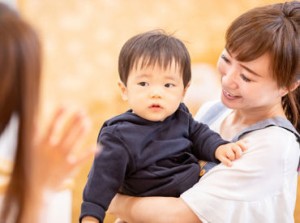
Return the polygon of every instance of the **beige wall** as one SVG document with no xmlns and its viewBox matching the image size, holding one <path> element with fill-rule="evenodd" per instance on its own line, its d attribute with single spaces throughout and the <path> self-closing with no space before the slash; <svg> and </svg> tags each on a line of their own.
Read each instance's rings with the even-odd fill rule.
<svg viewBox="0 0 300 223">
<path fill-rule="evenodd" d="M 197 88 L 193 85 L 188 96 L 188 104 L 193 113 L 202 101 L 217 97 L 218 85 L 216 76 L 208 75 L 215 65 L 217 58 L 223 47 L 224 32 L 230 21 L 246 9 L 266 3 L 277 2 L 270 0 L 186 0 L 67 0 L 62 1 L 42 0 L 18 0 L 20 11 L 38 30 L 44 45 L 44 67 L 42 112 L 45 118 L 54 105 L 63 103 L 75 107 L 82 107 L 86 109 L 94 121 L 93 131 L 86 144 L 95 142 L 99 128 L 104 120 L 123 111 L 127 107 L 121 100 L 117 87 L 117 62 L 119 50 L 124 42 L 130 37 L 140 32 L 157 28 L 163 28 L 170 32 L 175 32 L 178 37 L 185 41 L 190 51 L 194 68 L 194 84 L 201 84 L 200 98 L 195 97 Z M 81 194 L 86 178 L 90 163 L 82 171 L 76 182 L 76 186 L 74 190 L 73 222 L 77 222 L 81 198 Z M 300 222 L 299 215 L 296 222 Z M 105 221 L 110 223 L 110 218 Z M 197 65 L 204 63 L 209 65 Z M 204 86 L 203 82 L 207 82 Z"/>
</svg>

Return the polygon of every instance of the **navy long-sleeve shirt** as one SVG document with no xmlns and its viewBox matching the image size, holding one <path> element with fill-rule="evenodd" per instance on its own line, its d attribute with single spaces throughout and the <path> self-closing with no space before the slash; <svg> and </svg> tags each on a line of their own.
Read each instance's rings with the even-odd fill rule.
<svg viewBox="0 0 300 223">
<path fill-rule="evenodd" d="M 102 127 L 98 137 L 98 141 L 103 147 L 101 154 L 95 158 L 86 183 L 83 194 L 83 202 L 81 208 L 80 220 L 85 216 L 92 216 L 103 222 L 105 212 L 116 193 L 121 193 L 134 196 L 178 196 L 196 183 L 199 179 L 199 166 L 197 161 L 200 159 L 209 161 L 218 162 L 215 158 L 215 151 L 217 147 L 228 142 L 223 139 L 206 125 L 195 121 L 184 104 L 181 104 L 175 113 L 161 122 L 154 122 L 143 119 L 135 114 L 130 110 L 105 122 Z"/>
</svg>

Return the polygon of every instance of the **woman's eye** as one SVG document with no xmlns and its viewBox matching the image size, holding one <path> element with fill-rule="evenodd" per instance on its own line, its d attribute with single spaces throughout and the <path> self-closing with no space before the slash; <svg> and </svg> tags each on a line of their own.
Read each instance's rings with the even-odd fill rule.
<svg viewBox="0 0 300 223">
<path fill-rule="evenodd" d="M 147 86 L 150 85 L 146 82 L 139 82 L 138 85 L 143 86 Z"/>
<path fill-rule="evenodd" d="M 165 87 L 170 88 L 170 87 L 174 87 L 176 85 L 169 83 L 165 84 Z"/>
<path fill-rule="evenodd" d="M 226 63 L 230 63 L 230 61 L 223 53 L 221 56 L 221 60 L 222 58 Z"/>
<path fill-rule="evenodd" d="M 241 74 L 242 81 L 243 80 L 246 82 L 250 82 L 252 81 L 243 74 Z"/>
</svg>

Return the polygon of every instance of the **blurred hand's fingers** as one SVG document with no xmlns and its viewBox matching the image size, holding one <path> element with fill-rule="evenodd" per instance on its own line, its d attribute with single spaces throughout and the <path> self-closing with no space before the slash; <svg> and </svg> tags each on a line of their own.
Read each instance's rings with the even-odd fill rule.
<svg viewBox="0 0 300 223">
<path fill-rule="evenodd" d="M 68 158 L 68 162 L 74 167 L 79 167 L 89 159 L 101 153 L 101 146 L 92 146 L 87 150 L 77 155 L 70 155 Z"/>
<path fill-rule="evenodd" d="M 84 140 L 84 135 L 85 137 L 87 133 L 90 128 L 90 119 L 85 115 L 81 113 L 76 113 L 71 116 L 65 125 L 65 126 L 59 140 L 60 140 L 59 145 L 60 145 L 62 150 L 67 154 L 81 147 Z"/>
<path fill-rule="evenodd" d="M 51 118 L 48 125 L 46 125 L 45 132 L 43 136 L 42 140 L 49 140 L 52 144 L 56 144 L 57 142 L 56 135 L 55 133 L 57 132 L 61 125 L 63 120 L 63 117 L 66 111 L 65 110 L 63 107 L 61 107 L 55 111 L 53 116 Z"/>
</svg>

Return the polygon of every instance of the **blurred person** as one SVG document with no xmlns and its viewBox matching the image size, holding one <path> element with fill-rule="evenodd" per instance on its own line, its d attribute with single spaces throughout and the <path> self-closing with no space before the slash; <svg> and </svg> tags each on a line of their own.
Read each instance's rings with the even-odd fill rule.
<svg viewBox="0 0 300 223">
<path fill-rule="evenodd" d="M 12 159 L 11 169 L 7 168 L 9 174 L 6 186 L 0 200 L 0 223 L 35 223 L 52 221 L 53 222 L 67 222 L 60 216 L 51 216 L 56 204 L 54 200 L 65 187 L 67 181 L 73 178 L 82 164 L 90 158 L 97 149 L 93 147 L 84 151 L 80 150 L 84 143 L 84 139 L 90 127 L 90 119 L 82 112 L 70 112 L 63 108 L 58 109 L 45 127 L 40 128 L 38 121 L 39 92 L 41 73 L 41 48 L 39 38 L 31 26 L 19 16 L 17 12 L 3 3 L 0 3 L 0 108 L 0 156 L 10 156 L 0 158 L 7 161 L 8 165 Z M 55 214 L 65 211 L 57 209 Z M 6 177 L 1 175 L 1 179 Z"/>
</svg>

